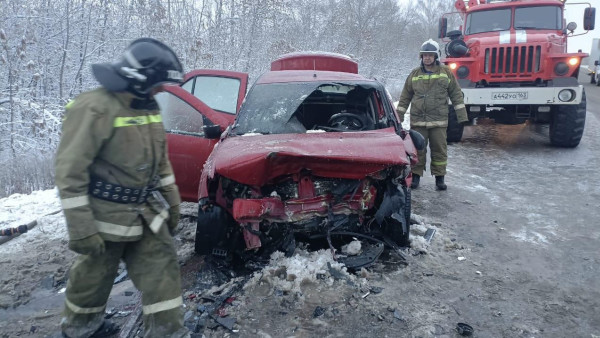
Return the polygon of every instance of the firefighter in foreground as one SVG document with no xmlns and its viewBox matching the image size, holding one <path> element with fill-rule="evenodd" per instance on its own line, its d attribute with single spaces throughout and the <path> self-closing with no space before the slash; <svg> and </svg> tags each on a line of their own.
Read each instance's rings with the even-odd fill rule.
<svg viewBox="0 0 600 338">
<path fill-rule="evenodd" d="M 142 304 L 145 337 L 189 337 L 189 332 L 183 325 L 180 272 L 172 236 L 178 222 L 180 198 L 171 166 L 167 156 L 166 136 L 154 94 L 163 83 L 182 81 L 182 67 L 176 55 L 169 47 L 154 39 L 142 38 L 131 43 L 118 62 L 110 64 L 94 64 L 91 71 L 103 87 L 81 94 L 67 105 L 61 140 L 56 159 L 56 182 L 67 223 L 70 249 L 80 254 L 71 268 L 67 285 L 64 314 L 61 322 L 62 334 L 67 337 L 90 337 L 115 333 L 119 327 L 104 320 L 105 307 L 121 260 L 125 262 L 129 276 L 137 288 L 143 293 Z"/>
<path fill-rule="evenodd" d="M 447 190 L 444 178 L 446 174 L 447 152 L 446 129 L 448 125 L 449 111 L 447 102 L 449 97 L 454 107 L 459 123 L 467 122 L 468 118 L 460 87 L 451 71 L 439 62 L 440 54 L 438 43 L 430 39 L 422 44 L 420 52 L 421 65 L 410 72 L 405 84 L 397 108 L 397 112 L 402 122 L 410 103 L 410 127 L 424 136 L 425 140 L 425 148 L 418 153 L 418 164 L 412 168 L 413 176 L 411 188 L 417 188 L 426 166 L 426 155 L 428 142 L 431 152 L 431 159 L 430 168 L 431 174 L 435 176 L 437 190 Z"/>
</svg>

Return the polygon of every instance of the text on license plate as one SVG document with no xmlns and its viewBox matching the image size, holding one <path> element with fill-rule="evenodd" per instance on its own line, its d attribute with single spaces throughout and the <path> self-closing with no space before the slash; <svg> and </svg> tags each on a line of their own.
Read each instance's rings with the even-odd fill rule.
<svg viewBox="0 0 600 338">
<path fill-rule="evenodd" d="M 492 100 L 522 100 L 527 99 L 529 93 L 525 92 L 493 92 L 492 95 Z"/>
</svg>

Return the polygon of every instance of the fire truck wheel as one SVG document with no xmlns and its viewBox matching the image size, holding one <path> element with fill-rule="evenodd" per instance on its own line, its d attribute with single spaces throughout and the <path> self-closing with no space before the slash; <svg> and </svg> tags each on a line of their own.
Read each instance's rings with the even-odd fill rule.
<svg viewBox="0 0 600 338">
<path fill-rule="evenodd" d="M 586 100 L 585 89 L 582 93 L 582 99 L 579 105 L 558 105 L 552 108 L 554 110 L 549 130 L 550 141 L 553 146 L 573 148 L 579 144 L 583 134 L 586 115 Z"/>
<path fill-rule="evenodd" d="M 462 138 L 463 133 L 464 129 L 464 125 L 458 123 L 457 116 L 453 106 L 448 106 L 449 112 L 448 120 L 447 135 L 447 143 L 455 142 L 459 142 Z"/>
</svg>

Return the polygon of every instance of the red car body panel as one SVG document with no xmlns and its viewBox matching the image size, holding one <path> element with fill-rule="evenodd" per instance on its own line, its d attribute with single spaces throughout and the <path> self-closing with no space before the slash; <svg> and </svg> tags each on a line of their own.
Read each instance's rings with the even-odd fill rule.
<svg viewBox="0 0 600 338">
<path fill-rule="evenodd" d="M 240 183 L 255 186 L 261 186 L 280 176 L 295 174 L 308 169 L 314 176 L 348 179 L 360 179 L 392 166 L 411 165 L 402 139 L 392 127 L 373 131 L 341 133 L 319 133 L 243 136 L 226 138 L 217 147 L 208 160 L 200 182 L 199 198 L 208 197 L 207 181 L 218 174 Z"/>
<path fill-rule="evenodd" d="M 212 150 L 219 140 L 203 137 L 201 126 L 198 126 L 198 135 L 186 135 L 174 132 L 167 133 L 168 152 L 182 200 L 190 202 L 198 202 L 198 188 L 203 167 Z M 233 123 L 236 115 L 219 112 L 214 110 L 192 94 L 179 86 L 164 86 L 163 90 L 168 94 L 175 96 L 185 102 L 200 114 L 221 127 L 221 131 Z M 225 77 L 239 79 L 240 83 L 236 113 L 238 112 L 245 95 L 247 87 L 248 77 L 247 73 L 242 73 L 218 70 L 195 70 L 185 75 L 185 82 L 198 76 Z M 178 112 L 168 112 L 176 115 Z"/>
<path fill-rule="evenodd" d="M 272 72 L 268 72 L 264 74 L 257 80 L 256 84 L 277 83 L 303 82 L 345 81 L 352 81 L 373 82 L 373 80 L 367 79 L 357 74 L 326 71 L 289 70 L 291 71 Z"/>
<path fill-rule="evenodd" d="M 337 72 L 358 73 L 358 64 L 350 58 L 339 54 L 321 53 L 310 54 L 306 53 L 292 53 L 283 55 L 271 63 L 271 71 L 290 70 L 305 70 L 309 69 L 316 70 L 325 70 Z"/>
</svg>

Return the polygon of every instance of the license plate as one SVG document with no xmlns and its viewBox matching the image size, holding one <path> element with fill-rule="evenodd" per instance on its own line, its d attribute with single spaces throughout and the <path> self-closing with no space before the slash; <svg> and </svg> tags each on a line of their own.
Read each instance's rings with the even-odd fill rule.
<svg viewBox="0 0 600 338">
<path fill-rule="evenodd" d="M 526 92 L 493 92 L 492 95 L 492 100 L 524 100 L 528 98 L 528 93 Z"/>
</svg>

